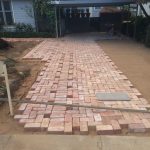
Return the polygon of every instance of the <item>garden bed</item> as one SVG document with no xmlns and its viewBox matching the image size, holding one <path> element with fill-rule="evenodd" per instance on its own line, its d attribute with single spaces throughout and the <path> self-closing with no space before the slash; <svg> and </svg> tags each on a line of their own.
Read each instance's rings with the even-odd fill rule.
<svg viewBox="0 0 150 150">
<path fill-rule="evenodd" d="M 33 82 L 35 81 L 36 77 L 42 66 L 42 63 L 38 61 L 26 61 L 22 60 L 22 57 L 29 52 L 32 48 L 36 46 L 39 42 L 34 41 L 30 42 L 12 42 L 8 43 L 12 46 L 6 49 L 0 49 L 0 60 L 1 60 L 5 61 L 8 67 L 9 83 L 10 81 L 11 93 L 13 98 L 18 99 L 24 98 L 24 97 L 30 88 Z M 3 133 L 18 133 L 23 132 L 21 128 L 19 128 L 15 121 L 10 117 L 9 116 L 9 112 L 8 105 L 7 103 L 3 103 L 3 105 L 0 105 L 0 134 Z M 4 82 L 3 78 L 1 78 L 0 83 L 1 87 L 0 88 L 1 92 L 0 93 L 1 94 L 0 97 L 6 97 L 6 91 Z M 14 108 L 17 108 L 17 106 L 14 106 Z"/>
</svg>

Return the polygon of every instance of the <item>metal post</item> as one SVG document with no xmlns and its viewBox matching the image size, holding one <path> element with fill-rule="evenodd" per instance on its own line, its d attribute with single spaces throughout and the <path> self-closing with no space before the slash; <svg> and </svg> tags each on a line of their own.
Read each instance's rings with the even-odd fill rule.
<svg viewBox="0 0 150 150">
<path fill-rule="evenodd" d="M 57 14 L 57 7 L 55 7 L 55 22 L 56 28 L 55 26 L 56 30 L 56 36 L 58 39 L 58 27 Z"/>
<path fill-rule="evenodd" d="M 10 110 L 10 115 L 13 116 L 14 115 L 13 111 L 13 107 L 11 97 L 9 83 L 8 76 L 6 66 L 6 64 L 3 64 L 3 67 L 5 79 L 7 92 L 8 97 L 8 101 Z"/>
<path fill-rule="evenodd" d="M 59 26 L 60 38 L 61 36 L 61 18 L 60 7 L 59 8 Z"/>
<path fill-rule="evenodd" d="M 134 35 L 134 41 L 136 39 L 136 35 L 137 27 L 137 22 L 138 10 L 138 6 L 137 4 L 136 12 L 136 16 L 134 24 L 134 33 L 133 37 Z"/>
</svg>

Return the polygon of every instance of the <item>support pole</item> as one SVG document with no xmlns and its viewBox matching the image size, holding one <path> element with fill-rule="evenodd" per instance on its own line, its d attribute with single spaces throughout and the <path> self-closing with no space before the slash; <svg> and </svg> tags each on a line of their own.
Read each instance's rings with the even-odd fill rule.
<svg viewBox="0 0 150 150">
<path fill-rule="evenodd" d="M 71 107 L 72 109 L 73 107 L 82 108 L 97 109 L 108 110 L 106 111 L 110 110 L 119 111 L 126 112 L 130 113 L 128 112 L 135 113 L 149 113 L 150 115 L 150 112 L 149 107 L 145 107 L 147 108 L 141 110 L 141 109 L 124 108 L 106 107 L 108 106 L 90 106 L 86 105 L 70 104 L 61 103 L 47 102 L 40 102 L 34 101 L 24 100 L 20 100 L 14 99 L 13 102 L 15 102 L 19 104 L 20 103 L 35 104 L 42 104 L 46 105 L 59 106 Z M 6 102 L 6 100 L 4 99 L 1 100 L 1 97 L 0 100 Z"/>
<path fill-rule="evenodd" d="M 7 92 L 8 97 L 8 101 L 10 110 L 10 115 L 13 116 L 14 115 L 13 110 L 12 100 L 11 97 L 9 83 L 8 76 L 6 66 L 6 64 L 4 64 L 3 67 L 5 79 Z"/>
<path fill-rule="evenodd" d="M 133 37 L 135 41 L 136 37 L 137 26 L 137 22 L 138 10 L 138 6 L 137 4 L 136 12 L 136 16 L 134 24 L 134 35 L 133 36 L 135 37 Z"/>
<path fill-rule="evenodd" d="M 59 8 L 59 26 L 60 38 L 61 36 L 61 18 L 60 7 Z"/>
<path fill-rule="evenodd" d="M 56 34 L 56 38 L 58 38 L 58 26 L 57 13 L 57 7 L 55 7 L 55 22 Z"/>
</svg>

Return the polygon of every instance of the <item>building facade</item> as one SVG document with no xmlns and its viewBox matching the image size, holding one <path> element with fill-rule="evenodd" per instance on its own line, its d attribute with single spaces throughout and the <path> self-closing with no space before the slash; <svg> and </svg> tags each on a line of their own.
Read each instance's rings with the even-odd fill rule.
<svg viewBox="0 0 150 150">
<path fill-rule="evenodd" d="M 33 5 L 32 0 L 0 0 L 0 25 L 1 25 L 5 28 L 3 29 L 12 30 L 14 29 L 14 25 L 18 23 L 23 23 L 32 25 L 33 28 L 35 28 L 35 21 Z"/>
</svg>

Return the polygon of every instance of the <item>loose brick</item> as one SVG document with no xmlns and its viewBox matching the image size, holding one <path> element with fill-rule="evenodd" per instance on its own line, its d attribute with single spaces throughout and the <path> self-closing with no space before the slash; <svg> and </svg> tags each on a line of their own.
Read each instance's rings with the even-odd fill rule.
<svg viewBox="0 0 150 150">
<path fill-rule="evenodd" d="M 122 119 L 118 120 L 118 121 L 122 129 L 127 129 L 128 127 L 128 122 L 126 120 Z"/>
<path fill-rule="evenodd" d="M 15 119 L 17 120 L 22 119 L 26 119 L 30 116 L 28 115 L 15 115 L 14 118 Z"/>
<path fill-rule="evenodd" d="M 97 134 L 104 135 L 111 134 L 115 133 L 113 131 L 113 127 L 110 125 L 96 125 L 96 128 Z"/>
<path fill-rule="evenodd" d="M 48 128 L 50 121 L 50 119 L 49 118 L 45 118 L 42 120 L 41 127 L 42 130 L 46 130 Z"/>
<path fill-rule="evenodd" d="M 113 128 L 114 132 L 114 133 L 119 134 L 121 133 L 121 128 L 118 122 L 118 121 L 115 120 L 111 120 L 111 124 Z"/>
<path fill-rule="evenodd" d="M 72 134 L 72 122 L 65 122 L 64 133 L 67 134 Z"/>
<path fill-rule="evenodd" d="M 146 119 L 142 119 L 142 121 L 147 131 L 150 131 L 150 121 L 149 121 Z"/>
<path fill-rule="evenodd" d="M 22 103 L 24 104 L 21 104 L 18 110 L 20 111 L 18 112 L 23 112 L 25 109 L 27 105 L 27 103 Z"/>
<path fill-rule="evenodd" d="M 140 124 L 136 123 L 138 124 L 129 124 L 129 131 L 131 132 L 138 133 L 142 133 L 146 131 L 146 129 L 144 125 L 145 124 Z"/>
<path fill-rule="evenodd" d="M 99 114 L 94 114 L 94 117 L 95 121 L 102 121 L 101 115 Z"/>
<path fill-rule="evenodd" d="M 83 135 L 87 135 L 88 133 L 88 126 L 87 122 L 82 121 L 81 123 L 80 121 L 80 133 Z"/>
<path fill-rule="evenodd" d="M 40 131 L 41 124 L 39 123 L 26 123 L 24 127 L 25 130 L 28 131 Z"/>
<path fill-rule="evenodd" d="M 80 129 L 80 125 L 79 118 L 75 117 L 77 118 L 73 118 L 73 130 L 75 131 L 79 131 Z"/>
<path fill-rule="evenodd" d="M 50 123 L 48 129 L 48 133 L 55 134 L 63 134 L 64 132 L 64 122 L 60 121 L 50 121 Z"/>
</svg>

